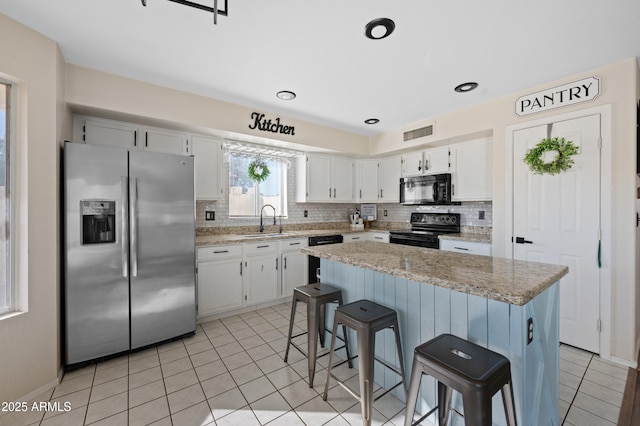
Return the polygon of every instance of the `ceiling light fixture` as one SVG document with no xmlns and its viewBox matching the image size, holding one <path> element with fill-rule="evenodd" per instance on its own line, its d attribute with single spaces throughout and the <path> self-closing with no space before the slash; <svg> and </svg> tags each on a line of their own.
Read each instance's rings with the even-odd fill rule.
<svg viewBox="0 0 640 426">
<path fill-rule="evenodd" d="M 214 24 L 217 24 L 217 16 L 220 15 L 224 16 L 228 16 L 228 7 L 227 0 L 219 0 L 224 3 L 224 8 L 218 8 L 218 0 L 213 0 L 213 7 L 211 7 L 190 1 L 186 0 L 167 0 L 169 1 L 183 5 L 213 13 L 213 20 Z M 145 7 L 147 6 L 147 0 L 141 0 L 142 5 Z"/>
<path fill-rule="evenodd" d="M 385 38 L 391 34 L 395 30 L 395 25 L 394 21 L 388 18 L 378 18 L 373 20 L 366 24 L 365 29 L 365 34 L 367 38 L 374 40 L 379 40 Z"/>
<path fill-rule="evenodd" d="M 372 118 L 364 120 L 364 123 L 371 125 L 376 124 L 380 122 L 380 120 L 376 118 Z"/>
<path fill-rule="evenodd" d="M 478 87 L 478 83 L 474 82 L 466 82 L 456 86 L 454 90 L 459 93 L 463 93 L 471 91 L 477 88 Z"/>
<path fill-rule="evenodd" d="M 284 90 L 286 91 L 281 91 L 277 92 L 276 96 L 280 99 L 283 100 L 292 100 L 296 98 L 296 94 L 294 92 Z"/>
</svg>

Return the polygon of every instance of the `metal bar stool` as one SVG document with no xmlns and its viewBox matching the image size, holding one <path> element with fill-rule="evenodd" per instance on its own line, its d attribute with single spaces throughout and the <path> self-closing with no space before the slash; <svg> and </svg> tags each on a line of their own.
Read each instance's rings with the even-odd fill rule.
<svg viewBox="0 0 640 426">
<path fill-rule="evenodd" d="M 294 288 L 288 337 L 284 360 L 287 363 L 290 345 L 295 348 L 308 358 L 309 380 L 309 387 L 312 388 L 314 379 L 317 355 L 317 342 L 319 337 L 322 348 L 324 346 L 325 324 L 325 311 L 327 303 L 336 303 L 341 306 L 343 302 L 341 290 L 333 286 L 317 283 Z M 307 304 L 307 330 L 292 336 L 297 304 L 298 300 Z M 305 353 L 292 339 L 306 334 L 309 334 L 307 341 L 307 352 Z M 346 348 L 348 359 L 349 357 L 348 345 L 346 343 L 346 329 L 343 325 L 343 340 L 346 344 L 337 349 Z M 351 360 L 348 367 L 352 367 Z M 326 355 L 326 352 L 319 357 Z M 335 329 L 333 332 L 335 337 Z"/>
<path fill-rule="evenodd" d="M 396 311 L 368 300 L 361 300 L 340 306 L 336 309 L 333 326 L 333 334 L 329 352 L 330 356 L 326 383 L 323 398 L 326 402 L 331 376 L 353 396 L 360 401 L 364 425 L 370 425 L 372 417 L 372 403 L 402 384 L 406 395 L 405 374 L 399 329 Z M 336 331 L 339 324 L 354 329 L 357 335 L 358 349 L 358 355 L 354 356 L 359 358 L 359 376 L 360 396 L 331 373 L 334 349 Z M 393 366 L 375 356 L 375 332 L 391 327 L 394 331 L 400 367 L 399 371 Z M 373 399 L 374 371 L 374 359 L 401 376 L 402 380 Z M 343 361 L 335 365 L 340 365 L 347 361 Z"/>
<path fill-rule="evenodd" d="M 492 424 L 492 396 L 500 389 L 507 419 L 509 425 L 516 426 L 516 419 L 509 360 L 504 356 L 465 340 L 449 334 L 443 334 L 415 348 L 414 356 L 406 409 L 405 426 L 417 425 L 437 409 L 439 425 L 446 426 L 451 408 L 452 390 L 462 393 L 465 425 L 483 426 Z M 438 406 L 427 413 L 416 422 L 412 424 L 422 374 L 429 374 L 438 381 Z"/>
</svg>

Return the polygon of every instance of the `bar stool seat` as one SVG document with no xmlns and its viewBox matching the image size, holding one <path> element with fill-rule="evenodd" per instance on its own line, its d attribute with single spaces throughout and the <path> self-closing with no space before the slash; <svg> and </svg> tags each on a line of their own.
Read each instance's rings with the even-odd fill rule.
<svg viewBox="0 0 640 426">
<path fill-rule="evenodd" d="M 326 383 L 323 398 L 326 402 L 328 396 L 329 384 L 332 377 L 353 396 L 360 401 L 363 420 L 363 425 L 370 425 L 372 417 L 372 403 L 397 387 L 402 385 L 406 395 L 405 371 L 396 311 L 368 300 L 360 300 L 340 306 L 336 309 L 333 326 L 333 333 L 329 353 L 329 363 Z M 341 324 L 355 330 L 357 335 L 358 353 L 353 358 L 358 357 L 359 367 L 359 381 L 360 391 L 359 395 L 331 373 L 332 368 L 347 361 L 343 361 L 333 366 L 333 358 L 335 342 L 335 335 L 337 327 Z M 393 328 L 395 336 L 400 370 L 375 356 L 375 333 L 386 328 Z M 377 361 L 401 376 L 401 381 L 373 399 L 374 373 L 374 361 Z"/>
<path fill-rule="evenodd" d="M 322 347 L 324 347 L 325 327 L 325 311 L 327 303 L 336 303 L 341 306 L 343 302 L 341 290 L 335 287 L 329 285 L 316 283 L 294 288 L 290 321 L 287 344 L 284 359 L 287 363 L 290 346 L 295 348 L 308 358 L 309 382 L 309 387 L 312 388 L 314 379 L 317 356 L 317 342 L 319 338 Z M 292 336 L 295 317 L 298 300 L 307 304 L 307 330 Z M 292 339 L 306 334 L 309 334 L 307 341 L 307 352 L 305 353 Z M 346 328 L 343 326 L 343 333 L 344 339 L 340 339 L 346 342 Z M 349 361 L 349 367 L 353 366 Z"/>
<path fill-rule="evenodd" d="M 500 390 L 502 394 L 505 411 L 509 425 L 516 426 L 516 420 L 509 360 L 502 355 L 450 334 L 443 334 L 415 348 L 405 418 L 405 426 L 410 426 L 420 423 L 437 409 L 439 425 L 446 425 L 449 417 L 453 389 L 462 394 L 465 424 L 483 426 L 492 424 L 492 396 Z M 438 406 L 426 414 L 416 422 L 412 423 L 422 374 L 432 375 L 438 382 Z"/>
</svg>

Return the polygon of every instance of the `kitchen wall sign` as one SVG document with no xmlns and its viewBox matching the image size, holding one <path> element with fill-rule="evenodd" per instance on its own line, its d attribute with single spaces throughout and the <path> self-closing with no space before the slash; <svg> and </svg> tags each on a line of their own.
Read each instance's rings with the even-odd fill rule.
<svg viewBox="0 0 640 426">
<path fill-rule="evenodd" d="M 267 132 L 278 133 L 288 135 L 295 135 L 295 130 L 294 126 L 285 126 L 280 123 L 280 118 L 278 117 L 273 121 L 270 119 L 266 119 L 264 114 L 256 112 L 252 112 L 251 117 L 253 123 L 249 125 L 249 129 L 254 129 Z"/>
<path fill-rule="evenodd" d="M 553 88 L 520 97 L 516 100 L 515 107 L 515 111 L 517 115 L 522 116 L 589 101 L 593 101 L 600 93 L 600 80 L 596 77 L 590 77 L 585 79 Z"/>
</svg>

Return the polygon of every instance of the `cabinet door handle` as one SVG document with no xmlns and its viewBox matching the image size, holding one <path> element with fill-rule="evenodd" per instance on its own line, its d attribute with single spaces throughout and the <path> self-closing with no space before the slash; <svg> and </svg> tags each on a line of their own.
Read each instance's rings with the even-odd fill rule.
<svg viewBox="0 0 640 426">
<path fill-rule="evenodd" d="M 333 192 L 333 198 L 336 198 L 336 190 L 334 187 Z"/>
<path fill-rule="evenodd" d="M 230 251 L 226 250 L 217 250 L 213 252 L 215 253 L 213 254 L 218 254 L 227 253 Z"/>
<path fill-rule="evenodd" d="M 383 198 L 383 189 L 381 189 L 380 192 L 380 198 Z"/>
<path fill-rule="evenodd" d="M 382 240 L 383 238 L 384 237 L 375 236 L 374 239 L 378 239 Z"/>
<path fill-rule="evenodd" d="M 283 267 L 286 271 L 287 267 L 287 259 L 285 256 L 283 260 L 284 262 Z"/>
<path fill-rule="evenodd" d="M 422 169 L 422 160 L 419 160 L 418 163 L 418 171 L 421 171 Z"/>
<path fill-rule="evenodd" d="M 260 245 L 256 247 L 259 249 L 262 248 L 267 248 L 270 246 L 268 245 Z"/>
<path fill-rule="evenodd" d="M 275 261 L 275 266 L 276 264 L 275 268 L 277 272 L 278 269 L 278 258 L 276 258 Z"/>
<path fill-rule="evenodd" d="M 455 184 L 453 184 L 451 185 L 452 189 L 452 195 L 455 195 Z"/>
<path fill-rule="evenodd" d="M 241 260 L 240 265 L 240 274 L 242 277 L 243 273 L 243 264 Z"/>
<path fill-rule="evenodd" d="M 297 242 L 293 243 L 289 243 L 290 246 L 299 245 L 300 245 L 300 242 Z"/>
<path fill-rule="evenodd" d="M 145 132 L 145 147 L 148 147 L 148 132 Z"/>
<path fill-rule="evenodd" d="M 429 170 L 429 163 L 427 159 L 426 158 L 424 162 L 425 164 L 425 170 Z"/>
<path fill-rule="evenodd" d="M 466 251 L 469 251 L 469 248 L 459 247 L 454 246 L 454 249 Z"/>
<path fill-rule="evenodd" d="M 360 188 L 359 193 L 359 197 L 362 198 L 362 191 Z"/>
<path fill-rule="evenodd" d="M 134 133 L 134 147 L 138 146 L 137 145 L 137 130 L 135 130 Z"/>
</svg>

